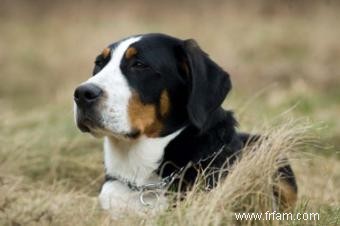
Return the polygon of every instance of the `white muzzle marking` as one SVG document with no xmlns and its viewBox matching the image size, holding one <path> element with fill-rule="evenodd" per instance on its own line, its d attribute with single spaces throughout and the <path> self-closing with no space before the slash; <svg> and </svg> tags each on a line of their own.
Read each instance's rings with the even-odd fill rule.
<svg viewBox="0 0 340 226">
<path fill-rule="evenodd" d="M 104 98 L 97 107 L 96 112 L 98 115 L 99 124 L 105 128 L 99 129 L 95 129 L 92 132 L 105 135 L 105 133 L 116 134 L 129 134 L 132 130 L 128 114 L 128 106 L 132 93 L 127 81 L 120 68 L 121 61 L 127 48 L 132 44 L 140 40 L 142 37 L 132 37 L 119 43 L 116 48 L 112 50 L 110 61 L 107 64 L 100 72 L 82 84 L 93 83 L 102 89 L 104 93 Z"/>
</svg>

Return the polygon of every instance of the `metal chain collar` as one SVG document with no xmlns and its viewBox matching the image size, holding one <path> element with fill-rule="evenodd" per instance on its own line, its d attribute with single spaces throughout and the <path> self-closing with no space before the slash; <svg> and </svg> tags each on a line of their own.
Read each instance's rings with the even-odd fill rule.
<svg viewBox="0 0 340 226">
<path fill-rule="evenodd" d="M 155 183 L 150 183 L 142 185 L 139 185 L 139 186 L 134 183 L 123 178 L 110 176 L 108 174 L 106 177 L 107 180 L 116 180 L 122 183 L 127 185 L 132 191 L 138 191 L 140 192 L 139 197 L 141 203 L 145 206 L 152 208 L 155 206 L 146 201 L 146 196 L 149 195 L 154 196 L 156 200 L 156 204 L 159 201 L 160 193 L 170 187 L 170 186 L 175 180 L 180 178 L 184 170 L 193 166 L 194 165 L 200 165 L 200 163 L 217 156 L 224 149 L 225 145 L 225 143 L 218 151 L 214 152 L 208 156 L 204 158 L 201 158 L 198 162 L 194 164 L 191 162 L 187 164 L 188 165 L 182 167 L 178 170 L 173 172 L 168 176 L 164 178 L 159 182 Z"/>
</svg>

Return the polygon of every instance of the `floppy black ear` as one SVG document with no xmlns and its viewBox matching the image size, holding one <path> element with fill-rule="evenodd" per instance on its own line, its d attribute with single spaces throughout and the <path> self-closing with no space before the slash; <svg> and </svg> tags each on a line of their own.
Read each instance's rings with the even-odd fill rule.
<svg viewBox="0 0 340 226">
<path fill-rule="evenodd" d="M 196 127 L 202 130 L 206 121 L 217 108 L 221 105 L 231 88 L 231 83 L 228 72 L 226 72 L 213 61 L 209 57 L 205 52 L 201 50 L 195 40 L 190 39 L 184 41 L 184 52 L 186 55 L 186 63 L 188 67 L 187 69 L 189 76 L 189 81 L 190 87 L 187 108 L 189 119 Z"/>
</svg>

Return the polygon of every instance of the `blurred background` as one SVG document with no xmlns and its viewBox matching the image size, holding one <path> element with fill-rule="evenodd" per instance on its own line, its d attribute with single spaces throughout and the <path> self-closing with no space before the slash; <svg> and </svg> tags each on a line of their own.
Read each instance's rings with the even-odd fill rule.
<svg viewBox="0 0 340 226">
<path fill-rule="evenodd" d="M 315 126 L 322 148 L 315 149 L 307 162 L 296 164 L 303 196 L 320 203 L 339 206 L 340 167 L 339 163 L 340 129 L 340 28 L 340 1 L 329 1 L 278 0 L 231 1 L 187 1 L 183 0 L 163 1 L 106 1 L 102 0 L 64 1 L 19 1 L 1 0 L 0 7 L 0 182 L 10 187 L 22 180 L 31 186 L 45 186 L 47 191 L 52 184 L 61 184 L 64 189 L 75 189 L 91 196 L 96 195 L 103 175 L 101 145 L 99 141 L 80 133 L 75 127 L 73 121 L 73 89 L 91 75 L 94 59 L 108 44 L 130 35 L 151 32 L 166 33 L 183 39 L 194 38 L 207 53 L 231 75 L 233 90 L 225 102 L 225 107 L 234 110 L 241 129 L 256 130 L 256 127 L 284 113 L 296 117 L 308 117 Z M 310 176 L 304 177 L 307 170 Z M 309 189 L 317 187 L 317 191 Z"/>
</svg>

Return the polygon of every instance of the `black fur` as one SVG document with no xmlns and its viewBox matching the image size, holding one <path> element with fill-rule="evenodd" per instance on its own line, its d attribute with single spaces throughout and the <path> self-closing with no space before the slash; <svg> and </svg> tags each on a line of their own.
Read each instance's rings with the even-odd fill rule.
<svg viewBox="0 0 340 226">
<path fill-rule="evenodd" d="M 228 74 L 209 58 L 207 54 L 202 51 L 194 40 L 186 40 L 184 43 L 184 51 L 188 62 L 190 82 L 189 95 L 187 106 L 188 114 L 190 122 L 198 128 L 203 130 L 207 126 L 206 121 L 222 103 L 231 88 L 231 82 Z"/>
<path fill-rule="evenodd" d="M 205 172 L 206 176 L 206 186 L 210 187 L 214 187 L 218 181 L 220 172 L 223 167 L 233 163 L 236 158 L 239 154 L 239 150 L 242 148 L 243 144 L 242 140 L 235 131 L 236 122 L 231 112 L 225 111 L 221 108 L 219 108 L 210 116 L 208 124 L 210 128 L 202 133 L 201 130 L 192 125 L 190 125 L 186 128 L 166 147 L 164 156 L 158 172 L 163 178 L 168 176 L 175 171 L 183 167 L 187 166 L 189 162 L 193 163 L 193 167 L 186 169 L 184 176 L 184 184 L 180 186 L 184 191 L 195 182 L 198 174 L 209 167 L 209 169 Z M 225 176 L 228 172 L 224 172 L 221 176 Z M 221 152 L 217 152 L 222 148 Z M 201 161 L 202 158 L 206 161 Z M 201 164 L 197 165 L 198 161 Z"/>
</svg>

